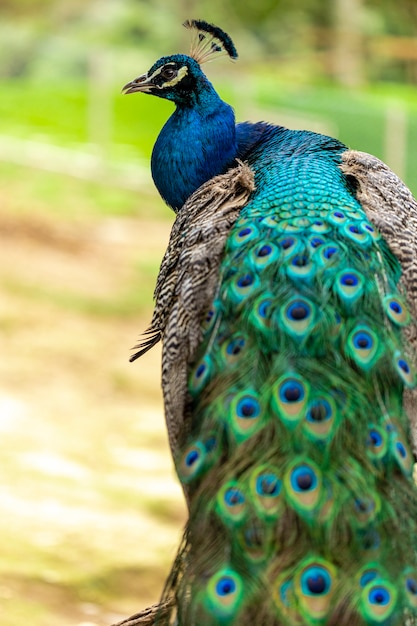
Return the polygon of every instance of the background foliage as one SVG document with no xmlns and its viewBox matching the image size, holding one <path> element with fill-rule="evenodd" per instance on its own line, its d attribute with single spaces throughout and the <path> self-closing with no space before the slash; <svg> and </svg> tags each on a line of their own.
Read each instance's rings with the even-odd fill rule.
<svg viewBox="0 0 417 626">
<path fill-rule="evenodd" d="M 411 0 L 220 0 L 65 0 L 0 0 L 0 336 L 3 358 L 0 364 L 0 466 L 0 616 L 7 626 L 104 626 L 156 600 L 180 537 L 185 512 L 167 447 L 159 386 L 159 352 L 157 348 L 133 366 L 128 363 L 129 350 L 151 317 L 153 287 L 173 216 L 156 195 L 149 173 L 149 158 L 157 133 L 172 110 L 171 104 L 143 96 L 121 97 L 121 86 L 147 69 L 158 56 L 188 49 L 188 33 L 180 27 L 185 18 L 198 17 L 218 24 L 231 34 L 241 56 L 237 65 L 224 60 L 205 69 L 225 100 L 233 103 L 238 119 L 260 119 L 335 135 L 352 147 L 372 152 L 387 161 L 417 193 L 417 43 L 417 3 Z"/>
</svg>

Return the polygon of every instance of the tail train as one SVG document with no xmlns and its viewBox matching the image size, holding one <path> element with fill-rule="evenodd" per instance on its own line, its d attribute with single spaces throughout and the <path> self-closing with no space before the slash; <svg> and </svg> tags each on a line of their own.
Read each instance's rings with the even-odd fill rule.
<svg viewBox="0 0 417 626">
<path fill-rule="evenodd" d="M 207 58 L 219 53 L 238 56 L 229 36 L 204 21 L 190 23 L 197 35 L 192 54 L 163 57 L 148 72 L 126 86 L 125 92 L 142 91 L 172 100 L 177 106 L 157 140 L 151 162 L 155 184 L 177 215 L 156 287 L 153 321 L 137 356 L 163 338 L 163 385 L 167 423 L 177 472 L 187 498 L 190 513 L 183 542 L 167 583 L 164 598 L 172 600 L 172 611 L 157 618 L 155 624 L 202 625 L 318 626 L 417 625 L 417 503 L 410 424 L 417 414 L 415 361 L 417 297 L 416 264 L 417 203 L 403 183 L 376 157 L 352 151 L 335 139 L 305 131 L 296 131 L 263 123 L 236 125 L 231 107 L 221 101 L 199 66 Z"/>
</svg>

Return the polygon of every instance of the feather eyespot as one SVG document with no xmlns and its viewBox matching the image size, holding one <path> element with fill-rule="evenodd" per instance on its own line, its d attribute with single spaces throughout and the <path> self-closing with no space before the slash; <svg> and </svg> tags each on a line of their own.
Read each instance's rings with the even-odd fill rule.
<svg viewBox="0 0 417 626">
<path fill-rule="evenodd" d="M 217 582 L 216 587 L 216 591 L 219 596 L 226 596 L 236 591 L 236 583 L 232 577 L 228 576 L 224 576 Z"/>
<path fill-rule="evenodd" d="M 310 246 L 315 249 L 316 248 L 324 244 L 325 242 L 325 240 L 321 237 L 315 236 L 310 239 Z"/>
<path fill-rule="evenodd" d="M 392 615 L 396 607 L 397 597 L 397 590 L 392 584 L 384 579 L 378 578 L 369 583 L 363 588 L 361 596 L 361 605 L 360 607 L 362 616 L 369 622 L 385 622 Z"/>
<path fill-rule="evenodd" d="M 251 308 L 249 319 L 251 324 L 254 328 L 254 330 L 261 334 L 262 337 L 269 338 L 273 330 L 272 316 L 274 308 L 274 302 L 277 298 L 272 294 L 266 292 L 256 299 Z"/>
<path fill-rule="evenodd" d="M 261 518 L 272 519 L 276 519 L 283 509 L 284 503 L 282 486 L 282 482 L 278 475 L 278 471 L 273 466 L 263 465 L 255 469 L 250 478 L 250 487 L 252 495 L 252 500 L 258 514 Z"/>
<path fill-rule="evenodd" d="M 221 521 L 229 526 L 233 527 L 239 524 L 245 519 L 247 512 L 247 503 L 245 495 L 237 481 L 230 481 L 221 487 L 217 494 L 216 503 L 216 511 Z"/>
<path fill-rule="evenodd" d="M 189 389 L 191 393 L 196 393 L 200 391 L 204 386 L 207 382 L 211 374 L 212 368 L 212 361 L 210 357 L 206 354 L 195 366 L 189 379 Z"/>
<path fill-rule="evenodd" d="M 333 564 L 319 557 L 306 559 L 300 568 L 294 580 L 294 591 L 299 604 L 300 611 L 307 622 L 323 624 L 328 614 L 335 585 L 337 571 Z"/>
<path fill-rule="evenodd" d="M 358 276 L 350 272 L 342 275 L 340 279 L 341 284 L 345 286 L 352 287 L 356 286 L 357 285 L 359 281 Z"/>
<path fill-rule="evenodd" d="M 262 408 L 256 390 L 235 393 L 226 415 L 227 423 L 230 429 L 229 433 L 233 434 L 237 441 L 241 441 L 249 437 L 256 432 L 262 426 Z"/>
<path fill-rule="evenodd" d="M 396 352 L 394 356 L 394 362 L 395 368 L 400 377 L 405 385 L 410 388 L 415 386 L 416 382 L 415 372 L 414 371 L 406 359 L 400 352 Z"/>
<path fill-rule="evenodd" d="M 381 348 L 380 341 L 376 333 L 369 327 L 365 325 L 359 325 L 351 331 L 347 339 L 346 348 L 347 353 L 360 368 L 365 370 L 369 370 L 379 357 L 381 352 Z"/>
<path fill-rule="evenodd" d="M 293 246 L 295 246 L 294 245 L 296 241 L 294 238 L 290 237 L 284 237 L 286 238 L 280 240 L 279 243 L 280 247 L 284 250 L 287 250 Z"/>
<path fill-rule="evenodd" d="M 296 301 L 288 307 L 287 311 L 287 315 L 291 320 L 298 321 L 306 319 L 311 314 L 311 309 L 308 304 L 302 301 Z"/>
<path fill-rule="evenodd" d="M 320 470 L 316 464 L 311 461 L 306 462 L 296 458 L 287 471 L 284 478 L 284 484 L 288 501 L 291 505 L 300 515 L 309 518 L 318 505 L 322 492 L 322 476 Z"/>
<path fill-rule="evenodd" d="M 411 567 L 407 567 L 403 574 L 403 588 L 405 592 L 405 596 L 408 604 L 414 611 L 417 607 L 417 571 Z"/>
<path fill-rule="evenodd" d="M 178 473 L 181 480 L 185 485 L 191 482 L 201 474 L 205 466 L 206 456 L 207 452 L 204 446 L 201 442 L 195 442 L 188 446 L 184 451 L 179 460 L 178 466 Z"/>
<path fill-rule="evenodd" d="M 216 573 L 209 579 L 204 596 L 204 603 L 210 615 L 220 622 L 228 621 L 235 616 L 238 609 L 241 603 L 244 588 L 241 577 L 235 572 L 229 568 L 224 568 Z"/>
<path fill-rule="evenodd" d="M 351 311 L 353 305 L 357 302 L 364 292 L 364 278 L 357 270 L 348 268 L 341 271 L 336 275 L 333 287 L 340 301 L 349 312 Z"/>
<path fill-rule="evenodd" d="M 274 497 L 280 493 L 281 489 L 281 484 L 279 480 L 276 475 L 271 473 L 267 474 L 266 473 L 258 476 L 256 483 L 256 489 L 257 493 L 261 496 Z"/>
<path fill-rule="evenodd" d="M 329 259 L 338 252 L 338 248 L 335 246 L 328 246 L 324 249 L 323 253 L 323 257 L 327 259 Z"/>
<path fill-rule="evenodd" d="M 370 427 L 366 441 L 367 451 L 368 456 L 374 461 L 382 460 L 386 457 L 388 450 L 388 435 L 386 431 L 379 426 L 375 425 Z"/>
<path fill-rule="evenodd" d="M 266 299 L 261 302 L 258 307 L 258 313 L 261 318 L 267 318 L 269 310 L 270 310 L 272 304 L 272 300 L 270 299 Z"/>
<path fill-rule="evenodd" d="M 264 257 L 270 255 L 272 251 L 272 247 L 269 245 L 263 245 L 257 252 L 257 256 L 262 257 Z"/>
<path fill-rule="evenodd" d="M 260 406 L 259 402 L 252 397 L 248 396 L 244 397 L 237 403 L 236 410 L 238 417 L 243 418 L 256 418 L 260 413 Z"/>
<path fill-rule="evenodd" d="M 292 429 L 299 423 L 302 418 L 306 403 L 308 398 L 309 388 L 305 381 L 301 377 L 296 374 L 282 376 L 273 387 L 271 400 L 273 409 L 279 418 L 288 428 Z"/>
</svg>

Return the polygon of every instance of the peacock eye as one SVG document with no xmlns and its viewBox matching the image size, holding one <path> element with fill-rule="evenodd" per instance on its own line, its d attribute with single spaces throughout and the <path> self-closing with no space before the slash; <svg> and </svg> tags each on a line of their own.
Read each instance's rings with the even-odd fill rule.
<svg viewBox="0 0 417 626">
<path fill-rule="evenodd" d="M 177 71 L 175 68 L 171 67 L 165 67 L 161 72 L 162 77 L 165 79 L 169 80 L 173 78 L 177 75 Z"/>
</svg>

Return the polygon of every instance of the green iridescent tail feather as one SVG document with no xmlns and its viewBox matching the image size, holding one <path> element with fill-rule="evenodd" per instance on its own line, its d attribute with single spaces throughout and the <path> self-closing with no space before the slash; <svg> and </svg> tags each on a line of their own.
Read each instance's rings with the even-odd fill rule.
<svg viewBox="0 0 417 626">
<path fill-rule="evenodd" d="M 155 289 L 156 304 L 152 322 L 133 360 L 163 339 L 162 384 L 170 445 L 189 508 L 187 528 L 154 621 L 155 626 L 417 626 L 417 491 L 412 477 L 417 439 L 417 391 L 414 367 L 417 341 L 417 203 L 403 183 L 375 157 L 351 151 L 335 139 L 304 131 L 294 131 L 264 123 L 235 124 L 233 109 L 221 100 L 199 65 L 223 54 L 238 57 L 232 41 L 224 31 L 200 19 L 187 23 L 195 35 L 190 55 L 165 56 L 124 88 L 124 93 L 144 92 L 175 102 L 176 110 L 161 131 L 152 154 L 152 175 L 158 190 L 177 216 Z"/>
<path fill-rule="evenodd" d="M 315 159 L 307 153 L 297 159 L 267 167 L 268 186 L 261 181 L 266 174 L 258 157 L 254 163 L 256 190 L 230 232 L 220 270 L 218 290 L 202 324 L 203 339 L 189 374 L 187 411 L 194 416 L 176 457 L 177 470 L 191 503 L 185 547 L 175 586 L 181 626 L 196 624 L 250 624 L 262 614 L 262 624 L 403 624 L 404 614 L 412 625 L 417 601 L 416 524 L 417 512 L 408 421 L 402 406 L 403 388 L 415 386 L 412 358 L 401 336 L 410 319 L 405 300 L 397 290 L 402 268 L 361 208 L 338 167 L 340 149 Z M 270 142 L 279 151 L 280 132 L 272 133 Z M 285 142 L 306 139 L 292 132 Z M 303 174 L 291 176 L 291 167 Z M 303 191 L 297 188 L 301 175 Z"/>
</svg>

